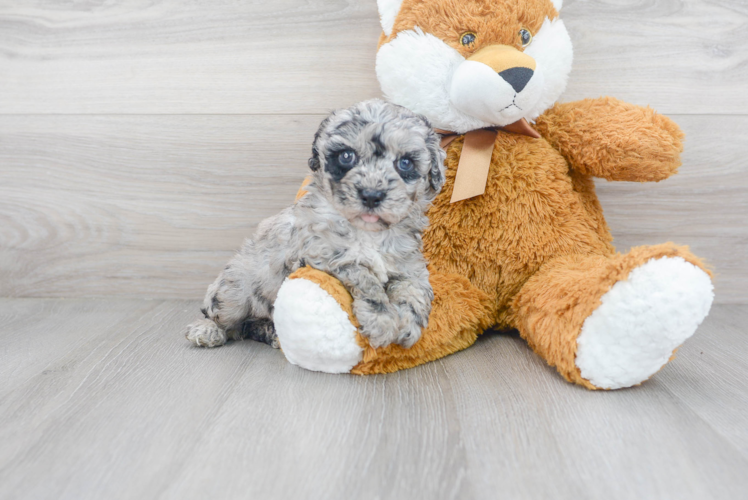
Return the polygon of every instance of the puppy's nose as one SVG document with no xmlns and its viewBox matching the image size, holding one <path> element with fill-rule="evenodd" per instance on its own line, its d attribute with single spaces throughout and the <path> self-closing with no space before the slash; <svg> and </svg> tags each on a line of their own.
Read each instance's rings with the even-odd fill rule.
<svg viewBox="0 0 748 500">
<path fill-rule="evenodd" d="M 525 87 L 534 74 L 534 70 L 524 67 L 515 67 L 497 73 L 506 81 L 508 82 L 517 93 L 521 92 Z"/>
<path fill-rule="evenodd" d="M 386 191 L 377 190 L 361 189 L 359 191 L 359 195 L 364 205 L 369 208 L 377 208 L 386 197 Z"/>
</svg>

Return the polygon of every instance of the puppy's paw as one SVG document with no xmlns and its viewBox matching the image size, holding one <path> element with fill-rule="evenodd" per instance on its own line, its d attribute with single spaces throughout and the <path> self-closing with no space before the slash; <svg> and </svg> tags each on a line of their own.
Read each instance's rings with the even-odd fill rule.
<svg viewBox="0 0 748 500">
<path fill-rule="evenodd" d="M 407 306 L 398 308 L 400 312 L 399 333 L 397 343 L 405 348 L 410 348 L 419 340 L 422 334 L 422 330 L 426 327 L 426 322 L 422 316 L 417 314 L 411 307 Z"/>
<path fill-rule="evenodd" d="M 227 335 L 225 331 L 219 327 L 214 321 L 207 319 L 203 319 L 186 326 L 185 337 L 195 345 L 203 347 L 218 347 L 224 345 L 227 341 Z"/>
<path fill-rule="evenodd" d="M 361 327 L 361 333 L 368 338 L 371 346 L 375 348 L 384 347 L 398 341 L 400 335 L 397 311 L 389 304 L 376 303 L 371 301 L 354 301 L 354 312 L 358 320 Z"/>
</svg>

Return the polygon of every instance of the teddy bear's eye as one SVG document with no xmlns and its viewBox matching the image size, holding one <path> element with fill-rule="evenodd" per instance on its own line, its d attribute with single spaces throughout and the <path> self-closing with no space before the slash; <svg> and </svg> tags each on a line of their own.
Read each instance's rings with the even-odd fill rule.
<svg viewBox="0 0 748 500">
<path fill-rule="evenodd" d="M 531 43 L 532 39 L 532 35 L 528 30 L 523 28 L 519 32 L 520 39 L 523 47 L 527 46 Z"/>
<path fill-rule="evenodd" d="M 475 43 L 477 36 L 475 33 L 471 32 L 465 32 L 461 37 L 460 44 L 466 47 L 472 47 Z"/>
</svg>

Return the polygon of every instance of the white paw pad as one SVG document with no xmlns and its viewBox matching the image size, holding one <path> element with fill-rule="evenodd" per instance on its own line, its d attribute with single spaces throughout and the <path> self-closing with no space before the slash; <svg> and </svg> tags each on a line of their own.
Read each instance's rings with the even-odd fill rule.
<svg viewBox="0 0 748 500">
<path fill-rule="evenodd" d="M 348 315 L 333 298 L 317 284 L 305 279 L 287 279 L 282 286 L 275 301 L 273 319 L 282 350 L 289 362 L 293 364 L 309 370 L 330 373 L 347 373 L 362 360 L 363 350 L 356 341 L 356 329 L 350 321 Z"/>
<path fill-rule="evenodd" d="M 630 272 L 627 280 L 618 282 L 602 298 L 602 303 L 585 321 L 577 341 L 576 364 L 584 378 L 600 389 L 615 389 L 634 386 L 650 378 L 668 362 L 676 348 L 693 335 L 710 310 L 714 295 L 711 280 L 705 272 L 679 257 L 666 257 L 652 260 Z"/>
</svg>

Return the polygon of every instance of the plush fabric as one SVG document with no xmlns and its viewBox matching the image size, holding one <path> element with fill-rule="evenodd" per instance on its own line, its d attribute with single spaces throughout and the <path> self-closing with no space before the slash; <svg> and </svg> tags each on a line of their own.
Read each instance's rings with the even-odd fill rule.
<svg viewBox="0 0 748 500">
<path fill-rule="evenodd" d="M 594 385 L 582 377 L 576 363 L 577 338 L 586 319 L 600 306 L 603 296 L 618 282 L 627 280 L 631 271 L 654 259 L 665 257 L 681 257 L 687 262 L 704 270 L 704 264 L 684 247 L 668 243 L 649 247 L 636 247 L 626 255 L 617 254 L 604 256 L 592 255 L 571 255 L 559 257 L 548 262 L 525 284 L 513 300 L 514 322 L 532 349 L 558 370 L 561 375 L 568 380 L 592 389 Z"/>
<path fill-rule="evenodd" d="M 362 361 L 350 371 L 359 374 L 384 373 L 415 366 L 470 346 L 486 328 L 517 329 L 530 347 L 567 380 L 591 389 L 614 389 L 640 384 L 672 358 L 677 347 L 692 335 L 709 311 L 713 298 L 710 270 L 686 248 L 672 243 L 634 248 L 625 254 L 616 253 L 592 177 L 636 182 L 662 181 L 678 171 L 684 135 L 674 122 L 652 110 L 606 97 L 556 105 L 571 67 L 571 43 L 559 15 L 561 0 L 407 0 L 379 2 L 386 9 L 376 71 L 388 98 L 425 115 L 438 127 L 459 135 L 446 146 L 446 183 L 428 213 L 430 224 L 422 237 L 435 295 L 430 321 L 420 341 L 410 350 L 395 346 L 375 350 L 359 335 L 359 344 L 364 350 Z M 501 120 L 528 119 L 540 139 L 498 130 L 483 195 L 450 203 L 467 130 L 502 126 Z M 495 68 L 503 70 L 508 63 L 493 60 L 503 55 L 530 71 L 525 55 L 538 62 L 526 91 L 517 90 L 513 102 L 531 102 L 521 116 L 492 114 L 476 117 L 464 111 L 479 107 L 481 95 L 449 96 L 452 76 L 464 70 L 483 82 L 471 87 L 476 94 L 507 90 L 493 85 Z M 350 299 L 336 284 L 324 284 L 352 319 Z M 474 45 L 463 46 L 459 38 L 465 31 L 476 34 Z M 525 47 L 517 33 L 528 29 L 536 38 Z M 469 80 L 451 88 L 451 93 L 470 92 Z M 494 54 L 484 62 L 474 53 Z M 481 63 L 483 72 L 470 69 Z"/>
<path fill-rule="evenodd" d="M 580 174 L 603 178 L 613 181 L 635 181 L 640 182 L 661 181 L 676 173 L 680 163 L 680 154 L 683 150 L 684 134 L 673 121 L 649 108 L 644 108 L 608 97 L 596 99 L 588 99 L 571 103 L 557 105 L 539 117 L 536 126 L 538 131 L 547 139 L 551 146 L 562 154 Z"/>
<path fill-rule="evenodd" d="M 350 307 L 350 297 L 344 287 L 336 280 L 327 274 L 305 267 L 294 272 L 284 283 L 274 304 L 273 319 L 284 354 L 290 363 L 309 370 L 330 373 L 348 373 L 363 360 L 363 348 L 358 341 L 357 324 Z"/>
<path fill-rule="evenodd" d="M 485 127 L 510 125 L 521 118 L 533 120 L 554 104 L 565 89 L 573 58 L 571 41 L 562 20 L 558 19 L 549 1 L 524 3 L 515 10 L 513 2 L 481 1 L 459 2 L 454 16 L 444 17 L 451 2 L 424 2 L 413 5 L 406 1 L 394 32 L 389 36 L 382 36 L 376 62 L 376 72 L 383 92 L 388 99 L 428 117 L 436 128 L 462 133 Z M 531 29 L 535 39 L 521 52 L 535 61 L 535 71 L 524 92 L 515 96 L 508 84 L 486 65 L 483 72 L 470 70 L 481 57 L 482 49 L 490 50 L 493 44 L 501 45 L 505 54 L 522 50 L 518 31 L 523 28 Z M 466 30 L 477 34 L 475 45 L 468 47 L 460 45 L 460 37 Z M 493 53 L 494 67 L 502 67 L 505 61 L 498 61 Z M 551 18 L 541 16 L 552 12 Z M 520 108 L 508 106 L 515 102 Z M 431 18 L 439 13 L 442 18 Z"/>
<path fill-rule="evenodd" d="M 582 378 L 599 388 L 614 389 L 629 387 L 649 378 L 674 358 L 673 352 L 685 341 L 693 335 L 711 307 L 713 296 L 710 276 L 680 256 L 670 257 L 655 257 L 632 270 L 625 279 L 618 280 L 602 297 L 600 305 L 585 320 L 576 342 L 577 347 L 575 363 Z"/>
<path fill-rule="evenodd" d="M 428 327 L 424 331 L 421 339 L 409 350 L 396 345 L 374 350 L 362 336 L 361 341 L 365 348 L 363 362 L 352 369 L 352 373 L 359 374 L 389 373 L 435 360 L 473 345 L 479 334 L 492 325 L 492 310 L 490 298 L 472 285 L 468 279 L 459 275 L 442 274 L 432 271 L 430 281 L 434 289 L 435 297 Z"/>
<path fill-rule="evenodd" d="M 404 0 L 394 23 L 392 32 L 388 35 L 384 32 L 380 40 L 380 47 L 397 36 L 399 32 L 409 30 L 416 27 L 443 40 L 459 40 L 459 35 L 467 31 L 475 32 L 486 37 L 481 43 L 505 43 L 509 39 L 515 40 L 516 32 L 523 27 L 534 33 L 538 32 L 546 19 L 554 19 L 558 17 L 558 12 L 552 3 L 546 0 L 501 1 L 493 0 L 440 0 L 436 1 Z M 450 44 L 465 56 L 471 55 L 469 49 L 456 43 Z M 518 49 L 522 45 L 517 43 Z"/>
</svg>

